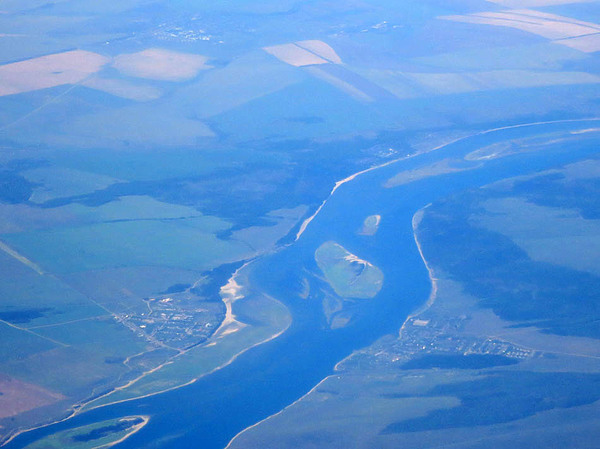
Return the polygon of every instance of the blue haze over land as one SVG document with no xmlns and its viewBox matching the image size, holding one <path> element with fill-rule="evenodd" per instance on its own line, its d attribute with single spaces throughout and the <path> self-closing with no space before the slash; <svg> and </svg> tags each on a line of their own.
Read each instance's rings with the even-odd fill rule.
<svg viewBox="0 0 600 449">
<path fill-rule="evenodd" d="M 523 448 L 542 443 L 537 434 L 550 427 L 548 447 L 592 447 L 598 432 L 600 306 L 595 291 L 600 273 L 598 179 L 600 7 L 597 1 L 260 1 L 124 1 L 111 5 L 85 1 L 0 1 L 0 437 L 6 448 L 86 447 L 111 436 L 123 448 L 366 447 L 437 447 L 441 441 L 457 441 L 458 447 L 509 446 L 511 425 L 519 426 Z M 334 266 L 324 267 L 317 250 L 334 247 L 341 255 Z M 369 232 L 363 232 L 367 218 L 377 217 Z M 352 401 L 363 401 L 361 411 L 351 412 Z"/>
</svg>

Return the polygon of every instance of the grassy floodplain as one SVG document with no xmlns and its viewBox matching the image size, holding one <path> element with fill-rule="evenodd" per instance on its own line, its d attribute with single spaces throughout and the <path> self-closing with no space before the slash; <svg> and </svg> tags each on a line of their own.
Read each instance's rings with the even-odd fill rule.
<svg viewBox="0 0 600 449">
<path fill-rule="evenodd" d="M 82 407 L 85 411 L 60 424 L 21 435 L 9 444 L 20 449 L 44 434 L 140 413 L 140 406 L 156 412 L 147 426 L 120 444 L 124 447 L 165 446 L 222 448 L 233 434 L 294 402 L 328 374 L 338 361 L 386 333 L 396 333 L 410 309 L 427 297 L 427 277 L 413 243 L 410 217 L 427 203 L 503 176 L 531 173 L 588 151 L 581 141 L 597 141 L 597 122 L 581 120 L 600 116 L 597 2 L 546 0 L 452 1 L 427 0 L 295 1 L 124 0 L 119 2 L 4 0 L 0 12 L 0 394 L 0 442 L 18 432 L 61 419 Z M 526 255 L 531 261 L 518 260 L 518 272 L 502 269 L 518 282 L 510 286 L 527 300 L 535 269 L 595 290 L 596 242 L 588 213 L 521 195 L 516 198 L 488 198 L 470 218 L 471 243 L 513 241 L 509 255 Z M 392 425 L 403 394 L 426 395 L 406 402 L 416 414 L 450 413 L 465 390 L 439 388 L 426 393 L 409 378 L 400 391 L 370 388 L 362 370 L 339 396 L 362 408 L 343 431 L 385 430 L 392 445 L 399 427 L 379 428 L 369 420 L 369 412 Z M 487 299 L 475 323 L 508 333 L 490 314 L 528 313 L 530 320 L 511 331 L 511 338 L 526 335 L 547 349 L 564 335 L 589 339 L 595 326 L 554 298 L 552 282 L 532 296 L 546 300 L 557 315 L 540 316 L 525 307 L 504 307 L 505 292 L 478 285 Z M 515 225 L 516 209 L 527 208 L 550 225 L 533 240 L 530 229 Z M 457 359 L 435 356 L 414 363 L 442 371 L 429 378 L 438 383 Z M 334 388 L 324 407 L 340 423 L 353 409 L 336 406 Z M 582 304 L 582 316 L 595 314 L 586 292 L 558 291 Z M 495 358 L 474 358 L 466 363 L 489 368 L 515 369 Z M 231 284 L 232 274 L 250 258 L 260 267 Z M 562 376 L 562 384 L 587 385 L 595 392 L 590 378 Z M 498 383 L 478 382 L 476 391 L 484 398 Z M 522 385 L 551 380 L 531 374 Z M 320 446 L 343 440 L 330 432 Z M 369 409 L 369 399 L 380 393 L 388 395 Z M 594 183 L 587 178 L 573 186 L 581 191 Z M 305 417 L 327 421 L 307 406 Z M 568 227 L 567 251 L 558 243 Z M 588 351 L 594 340 L 574 340 Z M 535 122 L 552 135 L 534 131 Z M 465 159 L 460 145 L 471 146 Z M 551 404 L 565 399 L 548 395 Z M 362 397 L 351 396 L 362 385 Z M 558 188 L 546 178 L 546 188 Z"/>
<path fill-rule="evenodd" d="M 255 290 L 249 284 L 245 273 L 242 269 L 234 274 L 234 281 L 237 288 L 232 293 L 221 288 L 221 294 L 225 297 L 233 295 L 230 321 L 226 326 L 222 325 L 206 343 L 182 352 L 173 358 L 166 364 L 148 371 L 126 384 L 107 394 L 86 404 L 81 410 L 83 411 L 101 406 L 156 394 L 186 385 L 232 362 L 241 354 L 253 347 L 275 338 L 285 331 L 291 325 L 291 315 L 285 306 L 274 298 Z"/>
<path fill-rule="evenodd" d="M 27 446 L 28 449 L 59 449 L 63 448 L 84 449 L 97 449 L 115 446 L 143 428 L 150 419 L 146 416 L 128 416 L 130 417 L 120 418 L 103 421 L 89 425 L 76 428 L 54 434 Z"/>
<path fill-rule="evenodd" d="M 597 192 L 600 173 L 597 153 L 577 162 L 471 189 L 438 200 L 418 211 L 413 220 L 415 239 L 432 280 L 431 300 L 406 320 L 399 333 L 387 335 L 368 347 L 357 351 L 336 366 L 336 371 L 291 406 L 236 435 L 227 448 L 255 447 L 281 447 L 296 443 L 308 448 L 317 447 L 438 447 L 450 441 L 458 448 L 476 448 L 484 444 L 502 448 L 543 444 L 556 449 L 575 442 L 578 447 L 593 448 L 598 437 L 598 400 L 600 396 L 600 374 L 597 317 L 599 313 L 594 294 L 598 282 L 596 252 L 579 250 L 575 259 L 569 251 L 552 259 L 541 248 L 540 239 L 550 246 L 563 239 L 595 248 L 598 209 Z"/>
</svg>

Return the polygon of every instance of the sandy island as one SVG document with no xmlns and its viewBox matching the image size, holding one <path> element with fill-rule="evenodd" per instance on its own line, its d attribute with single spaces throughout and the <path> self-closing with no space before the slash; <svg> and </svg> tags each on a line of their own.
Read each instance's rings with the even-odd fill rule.
<svg viewBox="0 0 600 449">
<path fill-rule="evenodd" d="M 97 446 L 92 449 L 102 449 L 112 447 L 124 441 L 137 432 L 143 428 L 150 421 L 150 417 L 146 415 L 139 415 L 135 416 L 132 416 L 121 419 L 124 420 L 131 420 L 139 418 L 143 421 L 133 426 L 128 433 L 118 440 L 113 442 L 98 446 Z"/>
</svg>

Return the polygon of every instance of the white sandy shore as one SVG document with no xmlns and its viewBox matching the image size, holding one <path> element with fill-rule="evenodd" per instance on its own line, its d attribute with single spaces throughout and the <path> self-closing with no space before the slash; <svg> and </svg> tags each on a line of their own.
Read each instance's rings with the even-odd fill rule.
<svg viewBox="0 0 600 449">
<path fill-rule="evenodd" d="M 138 416 L 133 416 L 122 419 L 126 419 L 124 420 L 130 419 L 141 418 L 142 422 L 132 427 L 130 431 L 120 439 L 113 442 L 98 446 L 97 446 L 92 449 L 103 449 L 115 446 L 119 444 L 124 441 L 143 428 L 149 421 L 150 417 L 146 415 L 140 415 Z"/>
<path fill-rule="evenodd" d="M 303 222 L 297 235 L 295 241 L 299 239 L 310 223 L 318 214 L 337 189 L 342 185 L 365 173 L 388 166 L 397 162 L 419 156 L 419 155 L 441 149 L 453 144 L 475 136 L 484 135 L 503 130 L 522 128 L 541 125 L 595 121 L 600 121 L 600 117 L 591 117 L 591 118 L 544 121 L 505 126 L 482 131 L 457 138 L 430 149 L 424 150 L 414 154 L 406 156 L 360 171 L 337 182 L 331 192 L 314 214 Z M 253 348 L 276 338 L 286 331 L 288 327 L 261 342 L 255 344 L 234 355 L 230 360 L 214 369 L 183 385 L 177 386 L 163 391 L 117 402 L 123 402 L 163 393 L 183 387 L 195 382 L 199 379 L 216 371 L 230 364 L 242 354 Z M 435 279 L 431 270 L 423 256 L 419 242 L 415 233 L 415 241 L 424 262 L 429 272 L 432 283 L 432 289 L 427 302 L 422 308 L 409 316 L 403 325 L 411 318 L 429 308 L 434 303 L 437 292 L 437 281 L 434 285 Z M 244 432 L 281 413 L 286 409 L 304 398 L 330 377 L 328 376 L 322 380 L 305 395 L 279 412 L 239 432 L 230 442 L 227 449 L 235 439 Z M 3 446 L 21 434 L 67 420 L 75 415 L 75 411 L 65 418 L 46 424 L 18 431 L 0 445 Z M 352 356 L 352 354 L 336 364 L 334 371 L 338 369 L 339 365 L 346 359 Z M 415 227 L 415 220 L 413 216 L 413 231 Z"/>
<path fill-rule="evenodd" d="M 281 414 L 301 401 L 312 393 L 322 384 L 332 376 L 328 376 L 323 379 L 309 391 L 301 397 L 281 410 L 246 428 L 241 431 L 232 438 L 225 448 L 226 449 L 230 449 L 230 447 L 237 438 L 242 434 Z"/>
<path fill-rule="evenodd" d="M 417 234 L 417 229 L 425 210 L 431 204 L 429 204 L 413 215 L 412 224 L 414 239 L 424 264 L 428 271 L 431 284 L 431 291 L 427 302 L 415 312 L 407 317 L 402 326 L 400 332 L 400 336 L 405 326 L 408 321 L 422 313 L 431 307 L 435 301 L 438 289 L 437 284 L 438 279 L 434 277 L 433 271 L 424 256 L 422 250 Z M 338 375 L 337 373 L 324 378 L 309 391 L 298 399 L 281 410 L 244 429 L 233 437 L 228 444 L 225 449 L 229 449 L 235 440 L 242 434 L 281 414 L 313 393 L 316 389 L 330 378 Z M 338 371 L 340 364 L 354 355 L 356 352 L 353 353 L 336 364 L 333 371 Z"/>
<path fill-rule="evenodd" d="M 266 338 L 249 346 L 234 354 L 225 362 L 209 371 L 198 376 L 185 383 L 159 391 L 146 394 L 91 407 L 88 409 L 82 410 L 85 406 L 113 393 L 127 388 L 147 376 L 155 372 L 168 365 L 173 363 L 173 360 L 188 352 L 183 350 L 172 359 L 143 373 L 138 377 L 121 386 L 117 387 L 109 392 L 90 401 L 75 404 L 70 414 L 64 418 L 30 428 L 17 431 L 6 440 L 0 443 L 0 447 L 5 445 L 20 435 L 27 432 L 46 427 L 66 421 L 81 413 L 121 403 L 149 397 L 175 390 L 185 387 L 194 383 L 200 379 L 213 373 L 231 364 L 239 357 L 246 352 L 256 347 L 278 338 L 281 335 L 289 328 L 290 322 L 286 327 Z M 229 319 L 226 327 L 222 325 L 216 330 L 221 332 L 217 335 L 216 331 L 204 346 L 207 347 L 216 345 L 220 339 L 231 333 L 231 325 L 247 326 L 236 320 L 233 308 L 233 303 L 243 297 L 239 292 L 244 288 L 238 284 L 236 279 L 240 271 L 253 261 L 249 261 L 237 270 L 229 279 L 227 283 L 221 288 L 221 292 L 224 292 L 227 298 L 226 306 L 229 313 Z M 270 300 L 277 301 L 276 299 L 269 296 Z"/>
<path fill-rule="evenodd" d="M 213 335 L 204 346 L 212 346 L 216 344 L 215 338 L 221 338 L 236 331 L 247 325 L 236 320 L 233 311 L 233 303 L 244 296 L 240 294 L 242 287 L 235 281 L 241 270 L 251 263 L 251 260 L 235 271 L 228 281 L 220 290 L 221 296 L 226 307 L 226 317 Z M 115 388 L 109 392 L 96 398 L 89 402 L 80 404 L 75 410 L 73 414 L 78 414 L 83 407 L 88 404 L 128 388 L 149 375 L 158 371 L 164 367 L 173 363 L 177 359 L 190 350 L 182 350 L 176 355 L 162 364 L 155 367 L 143 373 L 139 376 L 123 385 Z M 117 401 L 93 407 L 87 410 L 91 410 L 109 405 L 146 397 L 165 392 L 191 384 L 206 374 L 205 374 L 184 384 L 154 393 Z M 220 368 L 225 365 L 217 367 Z"/>
<path fill-rule="evenodd" d="M 535 122 L 522 124 L 513 125 L 486 130 L 460 137 L 427 150 L 424 150 L 417 153 L 399 158 L 358 172 L 336 183 L 330 194 L 323 202 L 314 214 L 305 220 L 296 236 L 295 242 L 299 239 L 313 219 L 315 218 L 338 188 L 342 185 L 365 173 L 381 168 L 385 167 L 397 162 L 419 156 L 419 155 L 441 149 L 458 142 L 477 136 L 504 130 L 521 128 L 540 125 L 592 121 L 600 121 L 600 117 L 593 117 L 585 119 L 571 119 Z M 417 234 L 417 229 L 425 210 L 431 204 L 428 204 L 413 215 L 412 224 L 414 240 L 424 264 L 428 271 L 431 284 L 431 290 L 427 302 L 421 307 L 407 317 L 402 326 L 399 332 L 400 337 L 408 321 L 428 310 L 434 303 L 437 295 L 438 287 L 437 283 L 438 279 L 435 278 L 433 270 L 425 258 Z M 279 415 L 289 408 L 298 403 L 313 392 L 326 381 L 337 374 L 332 374 L 323 379 L 304 395 L 292 403 L 281 410 L 242 430 L 231 439 L 225 449 L 229 449 L 235 440 L 241 435 L 247 431 L 258 426 L 268 420 Z M 334 372 L 338 371 L 340 364 L 354 355 L 356 351 L 338 362 L 334 368 Z"/>
<path fill-rule="evenodd" d="M 243 269 L 251 263 L 251 261 L 246 263 L 236 270 L 225 285 L 220 288 L 220 295 L 226 307 L 226 314 L 224 319 L 218 329 L 214 333 L 210 340 L 217 339 L 238 331 L 247 325 L 237 320 L 233 312 L 233 303 L 245 297 L 242 293 L 243 287 L 238 284 L 236 279 L 241 271 Z"/>
<path fill-rule="evenodd" d="M 477 136 L 484 135 L 499 131 L 511 129 L 515 129 L 533 126 L 552 124 L 592 121 L 600 121 L 600 117 L 593 117 L 581 119 L 569 119 L 546 121 L 533 122 L 529 123 L 505 126 L 477 132 L 460 137 L 444 143 L 432 148 L 416 152 L 416 153 L 398 158 L 357 172 L 335 183 L 335 184 L 328 197 L 322 203 L 312 216 L 304 220 L 296 236 L 295 241 L 299 239 L 313 219 L 320 213 L 323 208 L 339 187 L 361 175 L 378 169 L 386 167 L 395 163 L 417 157 L 423 154 L 439 150 L 446 147 L 464 140 Z"/>
</svg>

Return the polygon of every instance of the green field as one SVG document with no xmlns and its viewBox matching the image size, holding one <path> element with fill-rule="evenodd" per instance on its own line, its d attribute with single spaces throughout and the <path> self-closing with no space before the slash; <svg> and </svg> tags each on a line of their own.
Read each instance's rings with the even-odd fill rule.
<svg viewBox="0 0 600 449">
<path fill-rule="evenodd" d="M 186 224 L 185 220 L 181 223 L 166 221 L 143 221 L 96 224 L 87 226 L 14 234 L 4 234 L 3 239 L 25 255 L 33 256 L 41 266 L 50 271 L 62 274 L 113 267 L 134 266 L 163 266 L 201 270 L 205 270 L 229 262 L 241 259 L 250 254 L 249 248 L 242 243 L 220 240 L 212 234 L 204 232 Z"/>
<path fill-rule="evenodd" d="M 61 323 L 76 320 L 106 315 L 106 311 L 91 302 L 87 297 L 55 277 L 50 275 L 41 275 L 5 252 L 0 250 L 0 264 L 2 268 L 0 272 L 0 295 L 3 299 L 0 305 L 0 319 L 13 323 L 23 328 Z"/>
<path fill-rule="evenodd" d="M 243 323 L 240 329 L 231 333 L 226 332 L 214 336 L 205 343 L 171 359 L 171 363 L 154 372 L 143 376 L 126 388 L 117 390 L 88 404 L 85 409 L 156 393 L 184 385 L 231 362 L 235 357 L 249 348 L 272 338 L 287 329 L 291 322 L 291 315 L 285 306 L 275 299 L 260 293 L 247 292 L 243 298 L 233 303 L 233 312 L 239 322 Z"/>
</svg>

